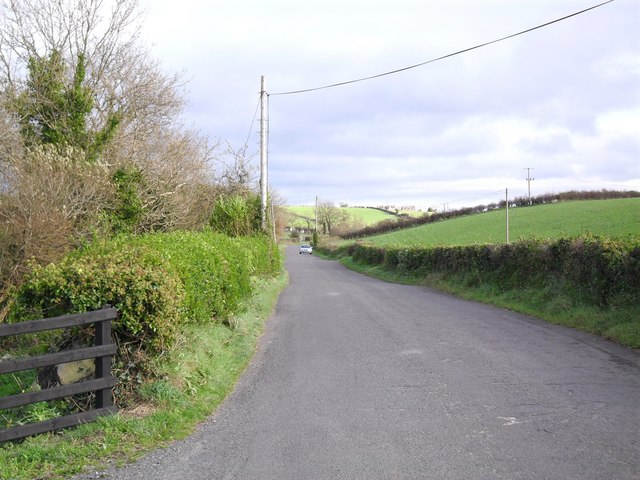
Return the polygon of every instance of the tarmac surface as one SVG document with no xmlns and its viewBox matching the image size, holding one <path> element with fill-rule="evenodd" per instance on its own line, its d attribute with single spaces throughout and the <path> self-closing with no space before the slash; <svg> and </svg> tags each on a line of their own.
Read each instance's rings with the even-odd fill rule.
<svg viewBox="0 0 640 480">
<path fill-rule="evenodd" d="M 132 465 L 74 477 L 79 480 L 97 478 L 142 480 L 215 479 L 261 480 L 346 479 L 598 479 L 640 479 L 640 353 L 596 337 L 501 309 L 464 300 L 419 287 L 390 284 L 349 271 L 338 263 L 298 254 L 297 247 L 289 247 L 287 262 L 290 281 L 263 336 L 254 360 L 224 404 L 188 438 L 147 455 Z"/>
</svg>

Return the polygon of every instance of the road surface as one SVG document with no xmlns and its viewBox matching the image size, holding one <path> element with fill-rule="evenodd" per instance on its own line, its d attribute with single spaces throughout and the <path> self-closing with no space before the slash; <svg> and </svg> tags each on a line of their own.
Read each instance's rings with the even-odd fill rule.
<svg viewBox="0 0 640 480">
<path fill-rule="evenodd" d="M 300 480 L 307 479 L 577 479 L 640 479 L 640 353 L 600 339 L 505 310 L 462 300 L 420 287 L 389 284 L 347 270 L 338 263 L 300 254 L 289 246 L 287 264 L 291 279 L 265 332 L 256 357 L 231 396 L 190 438 L 148 455 L 134 465 L 77 478 L 150 479 Z"/>
</svg>

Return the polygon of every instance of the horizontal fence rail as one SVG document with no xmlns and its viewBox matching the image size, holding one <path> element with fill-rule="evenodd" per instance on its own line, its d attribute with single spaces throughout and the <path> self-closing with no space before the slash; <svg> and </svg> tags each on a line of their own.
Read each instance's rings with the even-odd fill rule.
<svg viewBox="0 0 640 480">
<path fill-rule="evenodd" d="M 75 383 L 53 387 L 34 392 L 27 392 L 0 398 L 0 410 L 7 409 L 93 391 L 96 395 L 95 408 L 84 412 L 64 416 L 40 422 L 0 430 L 0 442 L 19 439 L 28 436 L 73 426 L 92 421 L 100 416 L 114 413 L 118 410 L 112 404 L 111 388 L 116 385 L 117 379 L 111 375 L 111 358 L 116 352 L 117 348 L 111 337 L 111 321 L 117 318 L 117 310 L 111 306 L 96 311 L 69 315 L 39 320 L 0 325 L 0 338 L 9 336 L 95 324 L 95 339 L 94 346 L 25 358 L 0 360 L 0 374 L 8 374 L 25 370 L 35 369 L 88 359 L 95 358 L 95 378 Z"/>
</svg>

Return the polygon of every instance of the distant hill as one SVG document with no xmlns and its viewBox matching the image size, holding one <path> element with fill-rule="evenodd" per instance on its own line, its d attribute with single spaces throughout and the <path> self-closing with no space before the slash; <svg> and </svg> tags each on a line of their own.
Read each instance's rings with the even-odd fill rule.
<svg viewBox="0 0 640 480">
<path fill-rule="evenodd" d="M 621 199 L 570 201 L 509 209 L 510 240 L 514 241 L 521 237 L 550 238 L 558 238 L 564 236 L 575 236 L 589 232 L 593 234 L 614 237 L 626 237 L 630 235 L 640 235 L 640 198 L 625 198 Z M 505 241 L 505 210 L 502 209 L 460 217 L 364 238 L 363 241 L 377 245 L 457 245 L 493 243 L 501 243 Z"/>
<path fill-rule="evenodd" d="M 346 211 L 351 217 L 358 220 L 366 226 L 373 225 L 383 220 L 392 219 L 397 218 L 394 214 L 377 209 L 360 207 L 340 207 L 340 210 Z M 289 223 L 290 226 L 294 226 L 302 228 L 307 228 L 307 219 L 314 220 L 315 216 L 315 208 L 312 206 L 287 206 L 287 210 L 292 215 L 292 219 Z"/>
</svg>

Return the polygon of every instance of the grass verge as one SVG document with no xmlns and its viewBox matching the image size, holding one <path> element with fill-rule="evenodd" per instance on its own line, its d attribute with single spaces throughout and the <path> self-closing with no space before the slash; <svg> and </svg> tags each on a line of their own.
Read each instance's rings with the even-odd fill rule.
<svg viewBox="0 0 640 480">
<path fill-rule="evenodd" d="M 288 282 L 288 274 L 282 273 L 277 278 L 260 280 L 254 294 L 247 302 L 246 311 L 230 320 L 234 328 L 222 324 L 188 325 L 183 328 L 170 355 L 161 361 L 159 378 L 140 387 L 145 402 L 132 409 L 77 428 L 28 438 L 21 442 L 0 445 L 0 480 L 42 479 L 60 479 L 85 471 L 104 469 L 111 464 L 124 464 L 134 460 L 146 452 L 189 435 L 197 425 L 213 412 L 231 390 L 251 358 L 266 321 L 272 313 L 278 297 Z"/>
<path fill-rule="evenodd" d="M 378 265 L 374 266 L 357 263 L 350 257 L 344 257 L 339 260 L 350 269 L 390 282 L 425 286 L 437 289 L 467 299 L 493 305 L 533 316 L 554 324 L 561 325 L 596 334 L 613 341 L 636 349 L 640 348 L 640 306 L 634 305 L 606 308 L 601 308 L 591 305 L 585 305 L 565 293 L 560 293 L 552 286 L 542 289 L 524 289 L 502 290 L 491 284 L 479 284 L 472 278 L 462 275 L 429 274 L 424 276 L 403 275 L 385 269 Z"/>
</svg>

